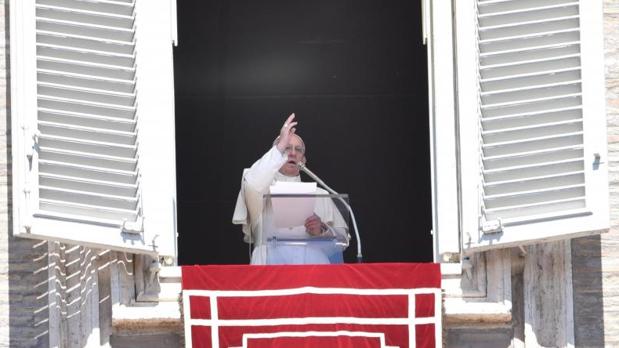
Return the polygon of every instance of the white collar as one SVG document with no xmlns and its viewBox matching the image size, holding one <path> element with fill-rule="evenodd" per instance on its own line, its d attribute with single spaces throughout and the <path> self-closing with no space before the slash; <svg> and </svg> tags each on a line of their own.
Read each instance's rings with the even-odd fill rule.
<svg viewBox="0 0 619 348">
<path fill-rule="evenodd" d="M 278 171 L 277 171 L 274 178 L 274 181 L 291 182 L 300 182 L 301 180 L 300 175 L 294 176 L 287 176 Z"/>
</svg>

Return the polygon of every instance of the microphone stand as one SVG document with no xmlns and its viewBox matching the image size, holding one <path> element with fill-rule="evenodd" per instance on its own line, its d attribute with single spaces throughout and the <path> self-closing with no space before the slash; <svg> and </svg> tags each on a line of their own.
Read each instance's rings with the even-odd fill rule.
<svg viewBox="0 0 619 348">
<path fill-rule="evenodd" d="M 338 196 L 336 198 L 346 207 L 350 214 L 354 229 L 357 242 L 357 262 L 360 263 L 363 261 L 361 241 L 357 226 L 355 217 L 353 211 L 351 207 L 345 200 Z M 332 194 L 339 195 L 339 193 L 334 190 L 327 185 L 314 173 L 306 167 L 304 163 L 296 163 L 300 169 L 328 191 Z"/>
</svg>

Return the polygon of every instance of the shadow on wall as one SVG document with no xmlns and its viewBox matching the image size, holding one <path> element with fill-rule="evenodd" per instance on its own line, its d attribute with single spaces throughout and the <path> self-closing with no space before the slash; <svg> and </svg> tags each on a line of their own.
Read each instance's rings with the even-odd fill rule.
<svg viewBox="0 0 619 348">
<path fill-rule="evenodd" d="M 572 259 L 573 296 L 574 308 L 574 326 L 575 346 L 600 347 L 604 347 L 604 309 L 603 284 L 601 254 L 601 235 L 574 239 L 571 241 Z"/>
</svg>

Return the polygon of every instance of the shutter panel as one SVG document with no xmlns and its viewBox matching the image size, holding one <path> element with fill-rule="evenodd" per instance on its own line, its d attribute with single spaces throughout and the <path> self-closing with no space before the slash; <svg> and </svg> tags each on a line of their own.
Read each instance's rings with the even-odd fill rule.
<svg viewBox="0 0 619 348">
<path fill-rule="evenodd" d="M 154 29 L 163 20 L 169 20 L 169 2 L 162 0 L 38 0 L 26 1 L 16 19 L 23 27 L 34 26 L 34 32 L 19 43 L 25 47 L 34 46 L 35 58 L 34 66 L 23 63 L 22 70 L 35 69 L 36 93 L 24 93 L 24 101 L 36 104 L 36 110 L 17 110 L 22 118 L 25 140 L 22 147 L 32 139 L 33 152 L 26 149 L 27 168 L 15 168 L 27 171 L 25 206 L 28 211 L 16 229 L 22 236 L 47 238 L 135 252 L 174 254 L 174 247 L 162 246 L 175 237 L 174 224 L 175 179 L 173 169 L 155 173 L 158 166 L 152 163 L 155 158 L 174 169 L 174 159 L 169 150 L 153 155 L 161 149 L 150 139 L 157 138 L 162 143 L 173 148 L 173 122 L 171 45 L 168 26 L 163 31 Z M 150 217 L 160 222 L 160 227 L 152 231 L 147 230 L 145 222 Z M 152 81 L 151 75 L 161 75 L 158 89 L 141 85 Z M 158 191 L 151 183 L 158 180 L 161 194 L 145 193 L 148 189 Z M 153 61 L 140 68 L 139 59 Z M 160 115 L 151 113 L 153 107 L 149 104 L 156 104 Z M 163 118 L 165 124 L 153 127 L 150 123 L 161 123 Z M 165 200 L 165 208 L 161 208 L 160 200 Z M 147 197 L 157 203 L 144 202 Z M 153 207 L 149 212 L 145 206 Z"/>
<path fill-rule="evenodd" d="M 606 155 L 603 73 L 599 68 L 585 66 L 585 61 L 603 66 L 601 6 L 572 0 L 478 0 L 473 3 L 460 4 L 456 19 L 458 43 L 459 117 L 463 128 L 461 143 L 470 142 L 461 157 L 466 172 L 462 180 L 467 189 L 465 197 L 477 211 L 467 208 L 465 248 L 485 248 L 527 243 L 547 239 L 566 238 L 600 231 L 608 227 L 606 166 L 602 159 Z"/>
<path fill-rule="evenodd" d="M 135 25 L 134 6 L 131 2 L 119 3 L 105 3 L 64 0 L 36 0 L 37 83 L 39 166 L 39 208 L 42 215 L 46 212 L 80 216 L 104 220 L 134 222 L 141 216 L 138 171 L 135 57 Z"/>
</svg>

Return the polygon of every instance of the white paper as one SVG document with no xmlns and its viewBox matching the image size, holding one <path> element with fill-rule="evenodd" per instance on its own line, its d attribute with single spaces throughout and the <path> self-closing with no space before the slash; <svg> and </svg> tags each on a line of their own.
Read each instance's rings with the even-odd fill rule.
<svg viewBox="0 0 619 348">
<path fill-rule="evenodd" d="M 276 228 L 287 228 L 304 225 L 306 219 L 314 214 L 315 204 L 315 197 L 271 197 L 274 224 Z M 317 186 L 315 182 L 278 182 L 270 187 L 270 194 L 316 194 L 316 190 Z"/>
</svg>

